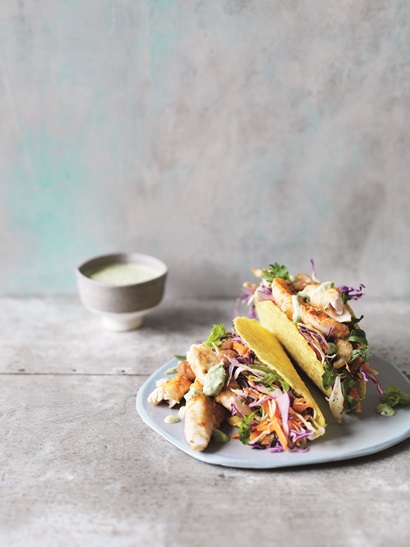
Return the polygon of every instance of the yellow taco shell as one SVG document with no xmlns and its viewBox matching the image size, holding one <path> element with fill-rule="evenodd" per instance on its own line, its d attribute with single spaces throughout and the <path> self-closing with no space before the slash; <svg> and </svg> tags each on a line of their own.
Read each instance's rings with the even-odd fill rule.
<svg viewBox="0 0 410 547">
<path fill-rule="evenodd" d="M 250 319 L 246 317 L 236 317 L 234 321 L 235 330 L 252 351 L 256 354 L 259 360 L 278 374 L 292 389 L 295 393 L 305 398 L 316 414 L 315 419 L 317 424 L 322 427 L 326 426 L 325 419 L 319 407 L 305 384 L 297 372 L 289 358 L 276 337 L 259 323 L 254 319 Z"/>
</svg>

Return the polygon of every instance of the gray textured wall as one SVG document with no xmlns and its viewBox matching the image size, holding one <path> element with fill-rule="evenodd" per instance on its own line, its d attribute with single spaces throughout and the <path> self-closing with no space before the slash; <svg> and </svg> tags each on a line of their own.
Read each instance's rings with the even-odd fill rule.
<svg viewBox="0 0 410 547">
<path fill-rule="evenodd" d="M 287 264 L 292 271 L 310 271 L 310 257 L 315 259 L 320 278 L 347 284 L 365 283 L 369 296 L 410 297 L 409 220 L 410 2 L 395 0 L 281 0 L 167 0 L 2 0 L 0 8 L 0 292 L 6 294 L 69 294 L 75 292 L 74 267 L 89 256 L 112 251 L 131 250 L 158 255 L 170 265 L 169 295 L 234 296 L 252 267 L 263 267 L 274 260 Z"/>
</svg>

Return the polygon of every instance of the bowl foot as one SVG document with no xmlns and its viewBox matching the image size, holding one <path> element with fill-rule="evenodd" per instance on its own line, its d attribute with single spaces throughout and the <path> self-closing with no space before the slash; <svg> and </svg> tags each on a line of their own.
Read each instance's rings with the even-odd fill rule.
<svg viewBox="0 0 410 547">
<path fill-rule="evenodd" d="M 124 317 L 119 316 L 122 315 L 118 313 L 116 317 L 108 316 L 103 316 L 101 320 L 103 327 L 108 330 L 115 331 L 124 331 L 133 330 L 138 328 L 142 325 L 143 321 L 143 317 L 141 315 L 136 317 L 129 317 L 128 314 L 124 314 Z"/>
</svg>

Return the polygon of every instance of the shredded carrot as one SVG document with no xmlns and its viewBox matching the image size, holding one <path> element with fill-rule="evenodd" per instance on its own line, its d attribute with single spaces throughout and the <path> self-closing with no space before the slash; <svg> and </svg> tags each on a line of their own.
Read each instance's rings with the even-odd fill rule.
<svg viewBox="0 0 410 547">
<path fill-rule="evenodd" d="M 281 415 L 280 410 L 277 404 L 275 402 L 275 405 L 274 416 L 279 423 L 282 424 L 282 419 Z"/>
<path fill-rule="evenodd" d="M 233 343 L 233 349 L 239 353 L 240 355 L 244 355 L 248 353 L 249 352 L 249 348 L 242 344 L 242 343 L 235 341 Z"/>
<path fill-rule="evenodd" d="M 284 449 L 287 450 L 288 442 L 287 438 L 282 429 L 280 421 L 276 417 L 272 417 L 269 421 L 266 419 L 259 423 L 255 428 L 256 431 L 261 432 L 266 430 L 270 433 L 276 433 L 276 434 Z"/>
<path fill-rule="evenodd" d="M 287 450 L 288 445 L 288 441 L 282 429 L 276 421 L 272 421 L 272 425 L 276 434 L 277 434 L 278 438 L 282 445 L 285 451 L 286 450 Z"/>
<path fill-rule="evenodd" d="M 349 368 L 352 373 L 357 371 L 360 365 L 360 357 L 357 357 L 353 362 L 349 364 Z"/>
<path fill-rule="evenodd" d="M 269 445 L 271 442 L 271 440 L 269 435 L 267 435 L 260 441 L 262 445 Z"/>
<path fill-rule="evenodd" d="M 269 401 L 265 401 L 261 403 L 262 408 L 269 414 L 270 412 Z"/>
<path fill-rule="evenodd" d="M 258 431 L 262 432 L 263 431 L 266 429 L 269 429 L 269 423 L 267 419 L 265 419 L 256 426 L 255 425 L 255 430 Z"/>
<path fill-rule="evenodd" d="M 358 399 L 360 398 L 358 390 L 356 387 L 351 387 L 349 390 L 349 397 L 356 399 Z"/>
<path fill-rule="evenodd" d="M 260 392 L 257 391 L 249 388 L 245 388 L 244 390 L 247 394 L 255 396 L 256 398 L 260 398 L 261 395 Z"/>
<path fill-rule="evenodd" d="M 305 410 L 310 406 L 306 401 L 304 398 L 296 398 L 293 402 L 292 406 L 296 412 L 301 412 Z"/>
</svg>

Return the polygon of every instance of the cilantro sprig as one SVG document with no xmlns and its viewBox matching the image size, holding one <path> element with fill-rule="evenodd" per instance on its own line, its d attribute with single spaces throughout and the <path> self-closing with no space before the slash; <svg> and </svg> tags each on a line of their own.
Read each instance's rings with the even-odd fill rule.
<svg viewBox="0 0 410 547">
<path fill-rule="evenodd" d="M 271 283 L 274 278 L 282 278 L 290 281 L 291 279 L 289 272 L 286 266 L 278 264 L 276 261 L 274 264 L 270 264 L 267 269 L 262 269 L 262 278 Z"/>
<path fill-rule="evenodd" d="M 251 423 L 256 413 L 257 412 L 252 412 L 251 414 L 244 416 L 244 417 L 241 422 L 239 429 L 238 436 L 239 434 L 239 439 L 242 443 L 246 445 L 248 444 L 250 440 L 251 430 Z"/>
<path fill-rule="evenodd" d="M 223 324 L 216 324 L 211 328 L 210 333 L 208 339 L 203 343 L 211 347 L 216 344 L 218 347 L 221 343 L 221 339 L 225 338 L 228 334 Z"/>
</svg>

